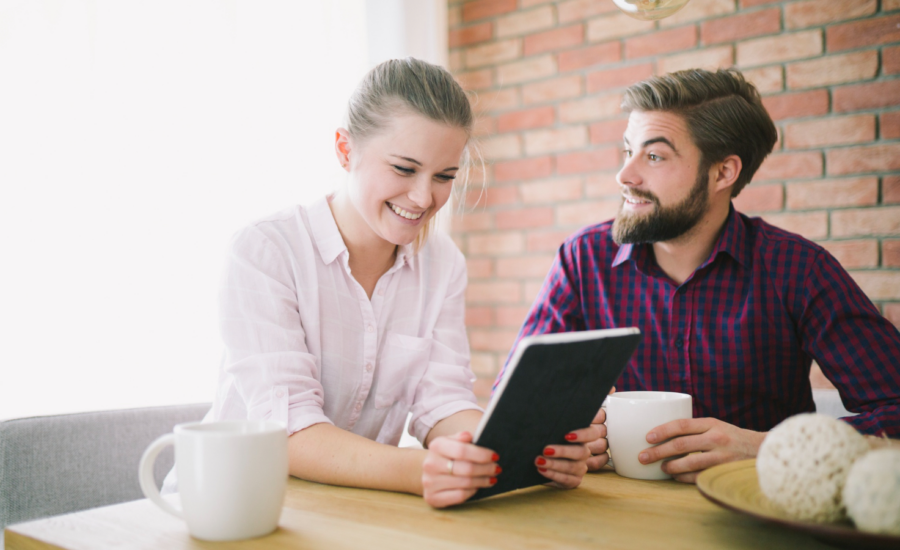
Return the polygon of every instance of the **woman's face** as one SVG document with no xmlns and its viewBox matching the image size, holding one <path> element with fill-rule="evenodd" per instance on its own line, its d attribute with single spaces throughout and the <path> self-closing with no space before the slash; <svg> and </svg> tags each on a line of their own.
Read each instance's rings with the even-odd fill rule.
<svg viewBox="0 0 900 550">
<path fill-rule="evenodd" d="M 391 124 L 369 137 L 362 143 L 354 143 L 351 137 L 344 135 L 342 147 L 342 130 L 338 134 L 336 146 L 339 159 L 343 162 L 349 161 L 348 197 L 365 224 L 380 238 L 395 245 L 404 245 L 413 242 L 420 230 L 448 200 L 468 137 L 464 130 L 428 119 L 420 115 L 404 113 L 393 118 Z"/>
</svg>

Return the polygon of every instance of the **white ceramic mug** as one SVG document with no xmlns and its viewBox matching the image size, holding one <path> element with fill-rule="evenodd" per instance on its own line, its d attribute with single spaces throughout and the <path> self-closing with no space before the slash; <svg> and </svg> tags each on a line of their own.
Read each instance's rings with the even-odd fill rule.
<svg viewBox="0 0 900 550">
<path fill-rule="evenodd" d="M 625 477 L 650 480 L 667 479 L 672 477 L 661 470 L 662 461 L 644 465 L 637 459 L 641 451 L 653 446 L 646 441 L 647 433 L 658 426 L 674 420 L 692 418 L 692 401 L 690 395 L 681 393 L 652 391 L 631 391 L 629 392 L 617 392 L 607 397 L 604 405 L 607 415 L 606 425 L 609 450 L 616 473 Z"/>
<path fill-rule="evenodd" d="M 198 422 L 175 425 L 174 433 L 161 436 L 147 448 L 141 460 L 139 470 L 141 487 L 146 497 L 164 510 L 186 521 L 190 534 L 198 539 L 214 541 L 237 540 L 262 536 L 274 531 L 280 518 L 288 474 L 287 433 L 281 424 L 265 421 L 224 421 L 204 423 Z M 182 510 L 177 509 L 161 497 L 153 477 L 153 465 L 159 453 L 167 446 L 175 444 L 175 462 Z"/>
</svg>

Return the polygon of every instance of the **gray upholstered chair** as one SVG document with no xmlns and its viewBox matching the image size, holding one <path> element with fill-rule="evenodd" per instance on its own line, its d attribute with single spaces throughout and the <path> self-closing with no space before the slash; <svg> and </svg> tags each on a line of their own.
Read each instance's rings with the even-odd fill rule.
<svg viewBox="0 0 900 550">
<path fill-rule="evenodd" d="M 3 545 L 2 530 L 9 524 L 143 498 L 138 479 L 138 464 L 144 450 L 155 438 L 172 431 L 175 424 L 200 420 L 211 407 L 208 403 L 16 419 L 0 422 L 0 549 Z M 175 460 L 170 448 L 155 463 L 155 477 L 159 485 Z"/>
</svg>

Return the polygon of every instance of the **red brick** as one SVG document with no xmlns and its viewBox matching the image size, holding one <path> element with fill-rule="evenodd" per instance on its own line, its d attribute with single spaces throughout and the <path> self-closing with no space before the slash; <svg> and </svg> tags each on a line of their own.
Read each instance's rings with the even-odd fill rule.
<svg viewBox="0 0 900 550">
<path fill-rule="evenodd" d="M 590 136 L 591 144 L 606 143 L 620 143 L 623 139 L 623 135 L 628 123 L 628 119 L 614 120 L 592 123 L 589 128 Z"/>
<path fill-rule="evenodd" d="M 490 161 L 514 159 L 520 157 L 522 149 L 520 137 L 514 134 L 501 134 L 487 137 L 481 140 L 481 151 L 485 160 Z"/>
<path fill-rule="evenodd" d="M 509 39 L 511 40 L 496 41 L 469 47 L 464 50 L 464 58 L 466 67 L 472 69 L 488 66 L 494 66 L 499 63 L 519 58 L 521 55 L 521 39 Z"/>
<path fill-rule="evenodd" d="M 869 270 L 867 271 L 853 271 L 849 273 L 851 276 L 870 299 L 874 301 L 885 300 L 895 300 L 900 299 L 900 271 L 877 271 Z"/>
<path fill-rule="evenodd" d="M 888 75 L 900 73 L 900 47 L 892 47 L 882 49 L 882 70 L 884 74 Z"/>
<path fill-rule="evenodd" d="M 789 29 L 796 29 L 822 25 L 865 16 L 875 13 L 877 6 L 877 0 L 806 0 L 798 2 L 785 5 L 785 26 Z"/>
<path fill-rule="evenodd" d="M 590 198 L 610 197 L 614 197 L 618 200 L 621 200 L 621 190 L 616 179 L 618 170 L 611 170 L 604 172 L 595 172 L 588 175 L 585 185 L 585 195 Z"/>
<path fill-rule="evenodd" d="M 900 41 L 900 15 L 894 15 L 866 19 L 829 27 L 826 34 L 826 42 L 828 51 L 837 51 L 875 45 L 892 43 Z"/>
<path fill-rule="evenodd" d="M 608 147 L 606 148 L 599 148 L 589 151 L 567 153 L 563 154 L 557 155 L 557 174 L 567 174 L 589 172 L 613 168 L 617 167 L 619 163 L 619 150 L 615 147 Z"/>
<path fill-rule="evenodd" d="M 519 10 L 496 20 L 496 31 L 498 37 L 504 37 L 522 35 L 552 28 L 555 24 L 554 9 L 550 6 L 544 6 L 539 8 L 530 10 Z"/>
<path fill-rule="evenodd" d="M 495 311 L 496 325 L 504 327 L 521 327 L 527 317 L 530 310 L 530 306 L 496 306 Z"/>
<path fill-rule="evenodd" d="M 521 253 L 524 249 L 524 236 L 518 231 L 502 232 L 493 232 L 485 234 L 469 234 L 467 237 L 469 253 L 473 255 L 511 255 Z"/>
<path fill-rule="evenodd" d="M 863 240 L 829 241 L 818 243 L 831 253 L 841 264 L 846 269 L 872 267 L 878 267 L 878 241 L 874 239 L 867 239 Z"/>
<path fill-rule="evenodd" d="M 745 8 L 758 6 L 768 4 L 779 2 L 781 2 L 784 0 L 740 0 L 740 6 L 742 9 Z"/>
<path fill-rule="evenodd" d="M 725 42 L 732 42 L 751 37 L 779 32 L 781 25 L 781 9 L 773 8 L 740 14 L 728 17 L 722 17 L 702 22 L 700 26 L 701 41 L 705 44 L 713 44 Z"/>
<path fill-rule="evenodd" d="M 581 201 L 577 203 L 557 205 L 557 221 L 558 225 L 568 225 L 581 226 L 594 224 L 603 222 L 608 220 L 614 218 L 617 213 L 620 204 L 620 200 L 602 200 L 598 201 Z"/>
<path fill-rule="evenodd" d="M 451 226 L 453 231 L 466 233 L 467 232 L 488 230 L 493 228 L 493 216 L 491 212 L 477 211 L 467 211 L 460 214 L 454 213 L 451 219 Z"/>
<path fill-rule="evenodd" d="M 576 70 L 595 65 L 618 62 L 621 58 L 621 44 L 618 40 L 614 42 L 609 42 L 598 45 L 560 53 L 558 59 L 558 64 L 560 72 L 564 72 Z"/>
<path fill-rule="evenodd" d="M 487 306 L 481 306 L 479 307 L 468 307 L 465 312 L 465 323 L 467 327 L 477 327 L 494 326 L 494 308 Z"/>
<path fill-rule="evenodd" d="M 776 226 L 791 232 L 796 233 L 808 239 L 817 239 L 826 237 L 828 232 L 828 220 L 826 212 L 812 212 L 808 213 L 787 213 L 767 214 L 762 217 L 769 223 Z"/>
<path fill-rule="evenodd" d="M 535 34 L 525 37 L 524 42 L 524 54 L 525 56 L 568 48 L 584 43 L 584 26 L 580 24 L 570 26 L 551 30 Z M 560 62 L 560 71 L 570 70 L 563 68 Z"/>
<path fill-rule="evenodd" d="M 518 186 L 522 199 L 522 203 L 529 204 L 539 203 L 543 204 L 556 202 L 578 200 L 583 196 L 583 185 L 580 177 L 569 177 L 561 179 L 556 178 L 548 180 L 534 182 L 524 183 Z"/>
<path fill-rule="evenodd" d="M 754 181 L 790 179 L 812 177 L 816 177 L 822 175 L 822 157 L 820 152 L 801 152 L 797 153 L 783 153 L 770 155 L 764 162 L 754 177 Z"/>
<path fill-rule="evenodd" d="M 685 23 L 708 19 L 717 16 L 735 12 L 735 0 L 691 0 L 688 4 L 672 15 L 660 20 L 660 26 L 664 28 L 674 26 L 679 26 Z"/>
<path fill-rule="evenodd" d="M 463 20 L 467 22 L 494 16 L 510 12 L 515 11 L 517 7 L 517 0 L 473 0 L 463 5 L 462 12 Z"/>
<path fill-rule="evenodd" d="M 498 66 L 497 71 L 497 82 L 499 86 L 503 86 L 536 80 L 555 74 L 557 70 L 555 57 L 549 54 L 537 57 L 531 57 L 521 61 Z"/>
<path fill-rule="evenodd" d="M 539 5 L 553 2 L 555 0 L 520 0 L 520 7 L 525 8 L 531 7 Z"/>
<path fill-rule="evenodd" d="M 458 49 L 448 51 L 448 68 L 452 74 L 460 72 L 464 69 L 464 62 L 463 51 Z"/>
<path fill-rule="evenodd" d="M 701 68 L 709 70 L 732 67 L 734 63 L 734 52 L 731 44 L 726 46 L 712 47 L 664 57 L 657 59 L 658 74 L 662 74 L 692 68 Z"/>
<path fill-rule="evenodd" d="M 900 104 L 900 79 L 887 81 L 839 87 L 833 90 L 833 108 L 835 112 L 844 112 L 860 110 L 881 108 Z"/>
<path fill-rule="evenodd" d="M 887 176 L 882 179 L 882 202 L 885 204 L 895 204 L 900 203 L 900 176 Z"/>
<path fill-rule="evenodd" d="M 472 98 L 471 101 L 474 110 L 478 113 L 484 113 L 492 111 L 502 111 L 518 107 L 520 104 L 518 90 L 514 88 L 499 90 L 487 90 L 469 94 Z"/>
<path fill-rule="evenodd" d="M 588 93 L 594 93 L 605 90 L 630 86 L 653 75 L 653 66 L 649 63 L 635 65 L 600 71 L 596 71 L 587 75 L 587 89 Z"/>
<path fill-rule="evenodd" d="M 831 212 L 832 228 L 832 235 L 836 237 L 869 236 L 894 236 L 900 233 L 900 206 L 835 210 Z"/>
<path fill-rule="evenodd" d="M 900 9 L 900 0 L 882 0 L 882 11 L 886 12 L 891 11 L 895 11 Z"/>
<path fill-rule="evenodd" d="M 743 70 L 742 72 L 745 78 L 754 85 L 761 94 L 777 92 L 783 90 L 783 79 L 782 68 L 780 65 Z M 825 96 L 827 110 L 827 93 Z"/>
<path fill-rule="evenodd" d="M 811 148 L 833 145 L 861 143 L 875 140 L 875 115 L 861 115 L 838 117 L 833 117 L 793 123 L 785 125 L 785 145 L 788 149 Z"/>
<path fill-rule="evenodd" d="M 764 97 L 761 101 L 772 119 L 777 120 L 799 117 L 813 116 L 827 114 L 829 107 L 829 98 L 827 90 L 816 90 L 808 92 L 790 93 Z"/>
<path fill-rule="evenodd" d="M 533 179 L 545 177 L 551 174 L 553 170 L 553 159 L 549 156 L 542 157 L 495 163 L 495 178 L 497 182 Z"/>
<path fill-rule="evenodd" d="M 554 255 L 547 255 L 543 256 L 534 256 L 497 259 L 497 271 L 498 277 L 511 279 L 522 278 L 530 278 L 543 279 L 546 275 L 554 259 Z"/>
<path fill-rule="evenodd" d="M 900 138 L 900 111 L 895 111 L 891 112 L 880 114 L 880 131 L 882 139 L 895 139 Z"/>
<path fill-rule="evenodd" d="M 482 70 L 458 73 L 454 76 L 464 90 L 481 90 L 493 86 L 493 69 L 482 69 Z"/>
<path fill-rule="evenodd" d="M 896 327 L 900 330 L 900 303 L 890 303 L 884 305 L 883 315 Z"/>
<path fill-rule="evenodd" d="M 604 42 L 609 40 L 631 36 L 647 32 L 653 31 L 655 27 L 655 22 L 637 20 L 621 12 L 593 19 L 587 21 L 587 29 L 586 34 L 588 42 Z"/>
<path fill-rule="evenodd" d="M 583 91 L 583 78 L 579 75 L 571 75 L 522 86 L 522 101 L 526 104 L 542 103 L 561 100 L 580 96 Z"/>
<path fill-rule="evenodd" d="M 533 303 L 538 295 L 543 285 L 543 282 L 536 281 L 530 280 L 525 280 L 523 286 L 523 301 L 527 303 Z"/>
<path fill-rule="evenodd" d="M 488 207 L 514 204 L 518 202 L 518 192 L 516 186 L 511 185 L 500 187 L 489 187 L 472 189 L 467 192 L 466 207 L 473 208 L 477 206 Z"/>
<path fill-rule="evenodd" d="M 745 212 L 756 212 L 777 211 L 782 210 L 784 202 L 784 192 L 781 184 L 776 184 L 762 185 L 754 184 L 744 188 L 737 197 L 733 199 L 733 204 L 738 211 Z"/>
<path fill-rule="evenodd" d="M 467 287 L 466 297 L 467 304 L 481 303 L 516 303 L 520 300 L 521 294 L 521 287 L 519 283 L 514 281 L 491 281 L 487 282 L 470 282 Z"/>
<path fill-rule="evenodd" d="M 800 62 L 789 64 L 786 69 L 788 88 L 807 88 L 816 87 L 867 80 L 875 77 L 878 69 L 878 51 L 870 50 L 848 54 L 827 56 L 809 61 Z"/>
<path fill-rule="evenodd" d="M 737 62 L 740 67 L 749 67 L 806 58 L 822 54 L 822 44 L 821 31 L 817 29 L 795 33 L 786 33 L 775 36 L 755 39 L 739 43 L 737 47 Z"/>
<path fill-rule="evenodd" d="M 470 366 L 474 374 L 479 377 L 486 378 L 491 378 L 496 376 L 498 371 L 497 365 L 496 354 L 488 352 L 474 352 L 470 354 Z"/>
<path fill-rule="evenodd" d="M 497 228 L 501 230 L 533 228 L 549 226 L 553 224 L 553 210 L 549 207 L 539 207 L 537 208 L 522 208 L 511 210 L 497 212 L 495 215 L 495 223 Z M 498 275 L 503 276 L 499 271 L 499 264 L 498 267 Z"/>
<path fill-rule="evenodd" d="M 478 351 L 508 352 L 514 343 L 518 334 L 518 330 L 510 329 L 490 329 L 475 328 L 468 330 L 469 340 L 471 349 Z"/>
<path fill-rule="evenodd" d="M 558 17 L 560 23 L 565 23 L 575 21 L 581 21 L 593 16 L 617 11 L 616 6 L 611 2 L 605 2 L 594 0 L 570 0 L 559 3 L 557 7 Z"/>
<path fill-rule="evenodd" d="M 882 243 L 882 265 L 886 267 L 900 267 L 900 240 L 884 240 Z"/>
<path fill-rule="evenodd" d="M 449 48 L 456 48 L 462 46 L 466 46 L 486 41 L 491 39 L 493 34 L 493 28 L 492 24 L 488 22 L 457 29 L 451 29 L 448 34 Z"/>
<path fill-rule="evenodd" d="M 494 277 L 493 264 L 493 260 L 488 258 L 467 258 L 466 262 L 468 278 L 471 280 L 476 279 L 485 279 Z"/>
<path fill-rule="evenodd" d="M 625 39 L 625 58 L 630 59 L 651 56 L 692 48 L 697 45 L 697 36 L 696 29 L 692 26 L 687 26 L 660 31 L 646 35 Z"/>
<path fill-rule="evenodd" d="M 555 118 L 555 112 L 554 108 L 549 106 L 530 109 L 507 113 L 499 116 L 497 120 L 497 127 L 499 132 L 508 132 L 526 129 L 545 127 L 553 125 Z"/>
<path fill-rule="evenodd" d="M 526 250 L 529 252 L 537 252 L 556 251 L 565 239 L 571 235 L 571 230 L 548 230 L 550 231 L 530 232 L 527 236 Z"/>
<path fill-rule="evenodd" d="M 461 6 L 454 6 L 452 5 L 448 7 L 448 27 L 453 28 L 458 26 L 462 24 L 462 10 Z"/>
<path fill-rule="evenodd" d="M 828 169 L 828 173 L 837 175 L 858 173 L 891 171 L 900 170 L 900 143 L 891 143 L 867 146 L 846 148 L 831 150 L 826 153 L 826 162 Z"/>
<path fill-rule="evenodd" d="M 560 104 L 559 109 L 559 116 L 561 121 L 565 123 L 571 123 L 588 121 L 609 118 L 621 114 L 621 108 L 622 94 L 608 94 L 608 95 L 588 97 L 580 100 Z"/>
<path fill-rule="evenodd" d="M 497 133 L 497 119 L 494 117 L 483 115 L 481 116 L 477 116 L 473 128 L 473 136 L 489 136 Z"/>
<path fill-rule="evenodd" d="M 863 177 L 832 180 L 818 180 L 810 182 L 800 182 L 787 185 L 787 204 L 789 209 L 796 210 L 852 206 L 864 206 L 877 204 L 878 198 L 878 182 L 876 177 Z"/>
<path fill-rule="evenodd" d="M 558 152 L 583 148 L 588 142 L 587 129 L 583 126 L 568 126 L 570 127 L 533 130 L 524 134 L 526 155 L 531 156 L 554 152 Z"/>
</svg>

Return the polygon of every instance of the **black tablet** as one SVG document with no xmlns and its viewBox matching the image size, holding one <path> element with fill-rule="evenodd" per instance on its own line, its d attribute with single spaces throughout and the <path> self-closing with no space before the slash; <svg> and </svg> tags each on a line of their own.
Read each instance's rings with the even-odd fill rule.
<svg viewBox="0 0 900 550">
<path fill-rule="evenodd" d="M 552 444 L 566 444 L 565 435 L 573 430 L 588 427 L 601 407 L 603 401 L 625 368 L 640 340 L 640 330 L 636 328 L 622 328 L 529 336 L 521 340 L 491 401 L 474 435 L 474 444 L 496 451 L 500 458 L 498 464 L 503 470 L 494 486 L 477 490 L 471 501 L 543 483 L 550 481 L 537 471 L 534 460 L 543 453 L 544 446 Z"/>
</svg>

